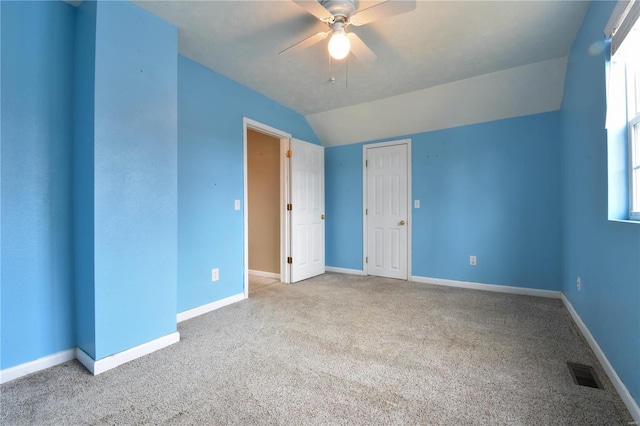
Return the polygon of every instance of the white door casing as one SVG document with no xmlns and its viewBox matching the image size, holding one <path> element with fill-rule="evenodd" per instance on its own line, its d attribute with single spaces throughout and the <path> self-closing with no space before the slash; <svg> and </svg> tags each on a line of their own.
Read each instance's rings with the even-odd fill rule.
<svg viewBox="0 0 640 426">
<path fill-rule="evenodd" d="M 372 275 L 407 280 L 409 275 L 410 209 L 409 205 L 410 199 L 410 141 L 400 141 L 389 143 L 364 145 L 365 169 L 365 247 L 365 273 Z"/>
<path fill-rule="evenodd" d="M 249 253 L 248 248 L 249 244 L 248 237 L 248 190 L 247 185 L 248 179 L 247 175 L 248 171 L 247 154 L 247 130 L 252 129 L 260 132 L 280 139 L 281 158 L 280 169 L 280 208 L 281 212 L 280 225 L 280 254 L 281 252 L 280 280 L 286 283 L 290 283 L 290 269 L 287 263 L 287 255 L 290 250 L 289 244 L 290 240 L 290 224 L 289 215 L 286 214 L 286 205 L 290 193 L 289 186 L 290 179 L 289 172 L 288 164 L 285 160 L 285 153 L 289 148 L 291 135 L 280 130 L 248 118 L 243 117 L 243 135 L 244 143 L 243 147 L 244 157 L 244 246 L 244 297 L 247 298 L 249 293 L 248 266 Z"/>
<path fill-rule="evenodd" d="M 291 255 L 292 259 L 291 268 L 291 282 L 296 282 L 325 273 L 324 181 L 324 147 L 292 138 L 291 146 L 292 155 L 290 159 L 291 177 Z"/>
</svg>

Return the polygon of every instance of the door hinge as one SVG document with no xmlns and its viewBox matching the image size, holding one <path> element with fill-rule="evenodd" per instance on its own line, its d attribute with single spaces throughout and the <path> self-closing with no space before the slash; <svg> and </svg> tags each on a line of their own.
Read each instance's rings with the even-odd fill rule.
<svg viewBox="0 0 640 426">
<path fill-rule="evenodd" d="M 287 204 L 287 210 L 290 211 L 292 210 L 292 204 Z"/>
<path fill-rule="evenodd" d="M 292 264 L 292 257 L 287 257 L 287 262 L 288 264 Z"/>
<path fill-rule="evenodd" d="M 368 160 L 365 160 L 365 167 L 368 167 Z"/>
<path fill-rule="evenodd" d="M 365 209 L 365 215 L 368 215 L 368 209 Z"/>
<path fill-rule="evenodd" d="M 368 257 L 365 258 L 365 263 L 369 264 L 368 263 Z"/>
<path fill-rule="evenodd" d="M 290 150 L 289 149 L 286 153 L 286 157 L 289 158 L 293 157 L 292 156 L 292 151 Z"/>
</svg>

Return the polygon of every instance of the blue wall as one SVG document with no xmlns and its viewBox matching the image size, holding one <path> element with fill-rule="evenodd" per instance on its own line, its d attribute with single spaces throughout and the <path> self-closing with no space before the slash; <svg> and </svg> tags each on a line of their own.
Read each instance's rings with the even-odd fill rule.
<svg viewBox="0 0 640 426">
<path fill-rule="evenodd" d="M 242 117 L 249 117 L 315 143 L 320 143 L 304 117 L 185 58 L 177 57 L 176 29 L 131 4 L 120 2 L 84 2 L 77 10 L 62 2 L 2 2 L 2 246 L 2 369 L 79 345 L 95 360 L 175 331 L 175 313 L 243 291 L 242 211 L 233 211 L 233 199 L 243 199 Z M 178 198 L 178 80 L 180 85 L 180 202 Z M 221 267 L 221 281 L 214 286 L 209 279 L 211 267 Z M 180 307 L 177 299 L 178 237 L 180 241 Z"/>
<path fill-rule="evenodd" d="M 177 262 L 177 28 L 129 2 L 98 2 L 96 24 L 94 151 L 94 210 L 95 359 L 99 359 L 161 337 L 176 331 Z"/>
<path fill-rule="evenodd" d="M 412 139 L 412 197 L 421 201 L 421 209 L 413 209 L 412 246 L 412 274 L 418 276 L 555 290 L 560 287 L 560 210 L 560 113 L 553 112 L 408 136 Z M 326 265 L 362 270 L 362 144 L 326 148 L 327 208 L 328 217 L 340 217 L 339 221 L 327 220 Z M 478 256 L 478 266 L 469 266 L 469 255 Z"/>
<path fill-rule="evenodd" d="M 363 227 L 362 219 L 363 197 L 363 172 L 362 168 L 363 154 L 362 143 L 325 148 L 325 209 L 327 218 L 325 222 L 325 261 L 328 266 L 359 270 L 363 269 L 362 255 Z"/>
<path fill-rule="evenodd" d="M 636 401 L 640 403 L 640 272 L 640 225 L 608 221 L 607 166 L 607 139 L 605 129 L 605 52 L 594 56 L 592 47 L 602 43 L 604 27 L 616 2 L 592 2 L 569 56 L 562 109 L 563 129 L 563 228 L 564 232 L 562 290 L 579 314 Z M 576 288 L 577 275 L 582 279 L 582 289 L 579 293 Z"/>
<path fill-rule="evenodd" d="M 73 187 L 74 235 L 74 273 L 75 307 L 76 318 L 82 320 L 76 322 L 76 345 L 92 357 L 95 357 L 95 293 L 94 278 L 95 270 L 94 261 L 95 257 L 94 244 L 94 161 L 95 93 L 96 13 L 97 9 L 95 1 L 83 1 L 77 9 L 76 15 L 74 110 Z"/>
<path fill-rule="evenodd" d="M 72 266 L 71 154 L 73 137 L 73 98 L 68 94 L 73 93 L 74 29 L 75 12 L 73 7 L 61 2 L 3 2 L 0 6 L 2 10 L 1 34 L 2 92 L 1 106 L 2 122 L 1 212 L 2 243 L 1 331 L 2 347 L 0 368 L 6 368 L 75 347 Z"/>
<path fill-rule="evenodd" d="M 175 331 L 175 313 L 243 292 L 243 214 L 233 210 L 233 200 L 243 198 L 242 116 L 251 118 L 312 142 L 319 143 L 304 117 L 247 88 L 176 54 L 176 29 L 127 2 L 85 2 L 77 11 L 63 2 L 5 2 L 0 3 L 2 36 L 0 189 L 1 327 L 0 368 L 4 369 L 79 345 L 97 359 Z M 604 127 L 604 54 L 590 56 L 615 3 L 593 2 L 569 58 L 562 111 L 413 135 L 413 199 L 421 199 L 421 209 L 413 211 L 413 275 L 547 289 L 563 290 L 636 400 L 640 401 L 640 225 L 607 221 L 607 142 Z M 362 270 L 362 144 L 326 148 L 327 265 Z M 73 224 L 76 228 L 76 277 L 80 282 L 74 295 Z M 92 160 L 75 164 L 76 179 L 72 187 L 72 144 L 78 159 Z M 221 281 L 210 283 L 210 268 L 220 267 Z M 478 255 L 478 266 L 468 266 L 468 255 Z M 576 290 L 575 279 L 582 276 L 582 292 Z"/>
<path fill-rule="evenodd" d="M 289 133 L 308 142 L 320 143 L 303 116 L 184 57 L 178 57 L 178 255 L 178 313 L 186 310 L 243 292 L 244 279 L 243 254 L 243 210 L 234 211 L 234 200 L 243 200 L 243 116 Z M 220 281 L 211 283 L 211 268 L 220 268 Z"/>
<path fill-rule="evenodd" d="M 78 346 L 97 360 L 176 331 L 177 266 L 177 28 L 127 2 L 84 2 L 78 10 L 61 1 L 37 2 L 2 2 L 2 247 L 2 349 L 0 365 L 3 369 Z"/>
</svg>

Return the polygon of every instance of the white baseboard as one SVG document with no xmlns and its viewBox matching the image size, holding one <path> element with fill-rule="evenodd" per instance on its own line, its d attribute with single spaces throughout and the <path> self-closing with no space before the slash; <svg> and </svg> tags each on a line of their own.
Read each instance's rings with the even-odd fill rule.
<svg viewBox="0 0 640 426">
<path fill-rule="evenodd" d="M 519 287 L 480 283 L 434 278 L 415 276 L 411 276 L 410 281 L 421 283 L 452 287 L 472 289 L 514 294 L 533 296 L 560 299 L 562 296 L 562 292 L 558 291 L 536 289 L 523 287 Z"/>
<path fill-rule="evenodd" d="M 564 294 L 559 291 L 545 290 L 469 282 L 415 276 L 411 276 L 410 280 L 415 282 L 453 287 L 499 292 L 560 299 L 563 303 L 598 359 L 609 378 L 634 419 L 635 422 L 640 424 L 640 409 L 638 405 L 631 395 L 602 350 L 580 317 Z"/>
<path fill-rule="evenodd" d="M 204 305 L 185 311 L 181 312 L 177 314 L 177 321 L 178 323 L 195 317 L 212 311 L 237 302 L 244 300 L 246 297 L 244 292 L 236 295 L 232 296 Z"/>
<path fill-rule="evenodd" d="M 76 358 L 75 353 L 75 349 L 70 349 L 63 351 L 12 367 L 0 371 L 0 384 L 6 383 L 8 382 L 35 372 L 46 369 L 65 362 L 70 361 Z"/>
<path fill-rule="evenodd" d="M 640 408 L 629 392 L 623 382 L 617 374 L 615 370 L 608 360 L 605 354 L 596 341 L 583 321 L 566 296 L 562 294 L 561 299 L 579 329 L 595 354 L 606 373 L 637 424 L 640 423 Z"/>
<path fill-rule="evenodd" d="M 280 273 L 269 272 L 254 270 L 249 269 L 248 271 L 249 275 L 259 276 L 263 277 L 280 279 L 281 277 Z"/>
<path fill-rule="evenodd" d="M 359 270 L 343 268 L 326 266 L 325 269 L 326 272 L 330 272 L 346 274 L 357 275 L 363 276 L 366 275 L 363 270 Z"/>
<path fill-rule="evenodd" d="M 133 360 L 144 356 L 178 342 L 180 338 L 178 331 L 159 338 L 113 355 L 98 360 L 94 360 L 80 348 L 76 348 L 76 357 L 80 363 L 86 367 L 93 375 L 97 375 Z"/>
</svg>

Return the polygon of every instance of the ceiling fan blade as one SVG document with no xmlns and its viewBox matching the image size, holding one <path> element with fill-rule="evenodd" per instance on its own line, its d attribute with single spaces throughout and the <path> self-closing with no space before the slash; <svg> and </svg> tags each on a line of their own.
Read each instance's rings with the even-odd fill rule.
<svg viewBox="0 0 640 426">
<path fill-rule="evenodd" d="M 349 40 L 351 45 L 351 52 L 363 63 L 368 65 L 373 63 L 378 58 L 375 54 L 356 34 L 351 32 L 346 35 Z"/>
<path fill-rule="evenodd" d="M 332 14 L 326 9 L 316 0 L 291 0 L 295 3 L 304 9 L 309 13 L 313 15 L 318 19 L 324 22 L 332 22 L 334 18 Z"/>
<path fill-rule="evenodd" d="M 388 0 L 384 2 L 362 10 L 351 16 L 349 21 L 352 25 L 359 26 L 364 25 L 377 20 L 408 12 L 414 10 L 416 7 L 416 0 Z"/>
<path fill-rule="evenodd" d="M 310 47 L 315 44 L 323 40 L 328 36 L 329 32 L 319 32 L 279 52 L 279 54 L 293 54 L 303 50 Z"/>
</svg>

